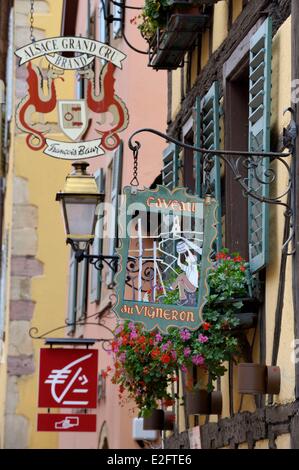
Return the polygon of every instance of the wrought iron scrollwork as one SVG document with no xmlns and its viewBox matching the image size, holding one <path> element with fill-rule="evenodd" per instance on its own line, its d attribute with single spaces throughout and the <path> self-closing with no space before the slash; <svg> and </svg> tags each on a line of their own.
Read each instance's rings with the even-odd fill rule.
<svg viewBox="0 0 299 470">
<path fill-rule="evenodd" d="M 138 258 L 131 257 L 127 260 L 126 271 L 126 278 L 125 282 L 128 287 L 132 288 L 132 297 L 135 301 L 135 294 L 138 290 L 138 286 L 136 284 L 138 277 L 139 267 L 138 262 Z M 153 286 L 154 275 L 153 260 L 144 260 L 142 266 L 142 273 L 141 278 L 143 282 L 142 283 L 144 286 L 144 283 L 149 283 L 151 290 Z M 141 293 L 145 293 L 149 290 L 148 289 L 141 289 Z"/>
<path fill-rule="evenodd" d="M 40 334 L 38 327 L 32 327 L 29 331 L 29 335 L 32 339 L 36 340 L 40 340 L 47 339 L 51 335 L 56 332 L 74 326 L 79 326 L 94 325 L 103 328 L 108 331 L 112 336 L 108 338 L 93 338 L 94 342 L 99 342 L 102 344 L 102 348 L 106 351 L 111 351 L 111 343 L 115 336 L 113 330 L 105 324 L 105 320 L 109 319 L 109 315 L 102 318 L 98 322 L 94 321 L 90 321 L 91 319 L 95 319 L 99 318 L 99 314 L 97 313 L 92 315 L 78 319 L 76 322 L 70 322 L 66 321 L 64 325 L 59 326 Z"/>
<path fill-rule="evenodd" d="M 290 235 L 287 241 L 283 244 L 282 251 L 287 251 L 289 243 L 293 238 L 293 213 L 289 198 L 282 200 L 291 193 L 292 183 L 292 166 L 288 159 L 292 156 L 291 150 L 292 150 L 294 141 L 296 124 L 291 124 L 291 128 L 292 132 L 289 140 L 289 147 L 285 146 L 291 151 L 285 152 L 265 152 L 257 150 L 253 152 L 243 151 L 239 151 L 206 149 L 201 147 L 196 147 L 182 142 L 154 129 L 148 128 L 143 128 L 136 131 L 129 137 L 128 146 L 133 153 L 135 160 L 141 145 L 139 141 L 133 140 L 136 135 L 145 132 L 151 133 L 156 135 L 183 148 L 189 149 L 202 155 L 205 175 L 205 193 L 212 195 L 213 191 L 211 184 L 211 174 L 214 164 L 214 157 L 219 157 L 227 166 L 233 174 L 235 180 L 239 183 L 243 190 L 243 194 L 263 203 L 282 206 L 285 208 L 284 215 L 286 219 L 290 221 Z M 286 172 L 286 186 L 281 193 L 267 197 L 259 193 L 257 189 L 250 187 L 247 174 L 245 177 L 243 169 L 251 171 L 258 185 L 269 185 L 277 180 L 277 173 L 276 168 L 271 167 L 266 170 L 262 169 L 260 163 L 263 158 L 268 158 L 272 165 L 276 162 L 282 165 Z"/>
</svg>

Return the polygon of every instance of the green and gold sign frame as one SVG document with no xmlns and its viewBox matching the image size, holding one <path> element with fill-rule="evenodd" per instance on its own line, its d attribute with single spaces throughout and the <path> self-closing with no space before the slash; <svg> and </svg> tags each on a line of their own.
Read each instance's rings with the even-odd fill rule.
<svg viewBox="0 0 299 470">
<path fill-rule="evenodd" d="M 124 188 L 124 196 L 121 208 L 120 247 L 117 251 L 119 256 L 119 269 L 115 279 L 117 301 L 113 308 L 119 319 L 142 323 L 148 331 L 157 328 L 165 333 L 169 327 L 187 328 L 191 330 L 197 330 L 202 322 L 202 312 L 209 293 L 208 274 L 212 266 L 211 256 L 217 232 L 217 202 L 209 196 L 203 199 L 188 193 L 185 188 L 178 188 L 172 191 L 163 186 L 157 186 L 155 190 L 137 190 L 130 187 Z M 147 232 L 153 218 L 154 234 Z M 168 232 L 164 231 L 165 219 L 168 224 Z"/>
</svg>

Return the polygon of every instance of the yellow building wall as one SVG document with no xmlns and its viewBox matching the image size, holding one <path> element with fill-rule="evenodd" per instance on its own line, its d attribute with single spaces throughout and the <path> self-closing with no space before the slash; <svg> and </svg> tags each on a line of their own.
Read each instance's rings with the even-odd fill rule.
<svg viewBox="0 0 299 470">
<path fill-rule="evenodd" d="M 223 0 L 215 4 L 214 9 L 213 31 L 212 44 L 212 51 L 214 52 L 221 44 L 226 37 L 228 32 L 227 30 L 228 20 L 228 2 L 225 0 Z"/>
<path fill-rule="evenodd" d="M 209 59 L 209 55 L 210 39 L 210 35 L 209 30 L 208 30 L 204 32 L 202 36 L 201 53 L 201 68 L 205 68 L 204 67 L 207 63 Z"/>
<path fill-rule="evenodd" d="M 181 102 L 181 70 L 179 67 L 179 69 L 172 71 L 172 101 L 171 106 L 172 104 L 171 111 L 172 119 L 174 119 L 180 108 Z"/>
<path fill-rule="evenodd" d="M 290 106 L 291 98 L 291 87 L 285 85 L 291 83 L 291 53 L 289 45 L 291 40 L 291 19 L 289 18 L 281 27 L 273 39 L 272 80 L 272 108 L 271 129 L 272 135 L 281 136 L 284 127 L 289 123 L 290 115 L 283 116 L 283 111 Z M 265 304 L 266 308 L 266 364 L 271 365 L 274 336 L 275 318 L 275 311 L 276 307 L 283 231 L 284 227 L 284 208 L 280 206 L 270 206 L 270 260 L 267 267 Z M 290 359 L 292 350 L 291 345 L 294 334 L 294 318 L 292 299 L 292 287 L 291 256 L 287 263 L 286 282 L 281 330 L 280 346 L 278 357 L 278 364 L 281 369 L 281 393 L 273 398 L 275 403 L 283 403 L 294 400 L 295 377 L 293 364 Z M 249 395 L 244 395 L 241 409 L 240 404 L 241 396 L 238 392 L 237 387 L 238 381 L 237 366 L 234 366 L 233 374 L 234 390 L 234 412 L 243 411 L 249 411 L 254 412 L 256 408 L 254 397 Z M 276 186 L 272 188 L 274 194 L 282 194 L 287 186 L 287 173 L 280 163 L 274 167 L 277 172 Z M 227 372 L 221 380 L 223 395 L 223 418 L 229 416 L 229 400 L 228 393 L 229 385 Z M 258 330 L 254 341 L 253 356 L 253 362 L 259 362 L 259 332 Z M 252 343 L 254 331 L 250 330 L 247 335 L 249 343 Z"/>
<path fill-rule="evenodd" d="M 38 221 L 36 229 L 37 245 L 36 259 L 44 265 L 42 275 L 31 278 L 31 298 L 35 303 L 34 312 L 31 325 L 38 328 L 40 334 L 65 324 L 66 309 L 67 305 L 69 249 L 65 244 L 64 229 L 59 206 L 55 199 L 56 193 L 63 188 L 66 175 L 71 171 L 71 162 L 56 159 L 46 156 L 40 151 L 31 151 L 26 144 L 24 134 L 16 134 L 15 139 L 15 166 L 14 171 L 15 177 L 26 181 L 28 193 L 28 203 L 37 208 L 38 216 Z M 21 376 L 17 381 L 18 401 L 16 409 L 16 414 L 25 418 L 29 423 L 27 443 L 29 448 L 58 448 L 58 433 L 36 432 L 37 411 L 39 351 L 44 344 L 42 340 L 29 340 L 28 331 L 26 338 L 28 352 L 34 353 L 35 374 Z M 42 37 L 60 36 L 63 0 L 49 0 L 47 4 L 48 8 L 42 8 L 41 12 L 37 11 L 34 16 L 34 27 L 40 29 Z M 72 73 L 65 73 L 64 82 L 56 80 L 57 97 L 65 99 L 74 98 L 74 81 Z M 62 135 L 57 135 L 57 126 L 52 124 L 57 122 L 57 116 L 54 112 L 46 116 L 51 138 L 63 139 Z M 66 329 L 48 335 L 57 337 L 66 335 Z M 40 66 L 42 62 L 37 59 L 36 64 Z"/>
<path fill-rule="evenodd" d="M 282 112 L 291 105 L 291 47 L 291 18 L 288 18 L 278 31 L 273 40 L 272 81 L 272 115 L 271 128 L 272 134 L 278 136 L 282 134 L 283 129 L 289 122 L 290 116 L 288 112 L 284 117 Z M 277 206 L 272 206 L 270 212 L 270 262 L 267 270 L 266 285 L 266 315 L 267 363 L 271 363 L 272 350 L 275 321 L 274 317 L 276 304 L 283 231 L 284 223 L 284 208 Z M 278 364 L 281 368 L 282 377 L 280 395 L 274 398 L 277 403 L 283 402 L 294 398 L 295 377 L 294 372 L 294 365 L 290 362 L 291 350 L 291 345 L 294 335 L 294 318 L 292 298 L 292 284 L 291 257 L 288 257 L 281 331 L 280 344 L 278 359 Z M 276 194 L 282 193 L 287 186 L 288 176 L 281 164 L 276 166 L 277 170 L 277 186 L 275 190 Z"/>
<path fill-rule="evenodd" d="M 232 9 L 233 7 L 232 14 L 232 21 L 234 22 L 242 11 L 243 7 L 243 0 L 233 0 Z"/>
<path fill-rule="evenodd" d="M 283 115 L 284 110 L 291 105 L 291 18 L 289 17 L 276 33 L 273 39 L 272 78 L 272 101 L 271 134 L 277 138 L 282 136 L 283 128 L 289 124 L 290 114 Z M 283 231 L 284 227 L 284 214 L 285 208 L 278 206 L 270 206 L 270 260 L 267 267 L 266 284 L 266 364 L 271 364 L 274 336 L 275 318 Z M 278 356 L 278 364 L 281 369 L 281 391 L 279 395 L 274 397 L 274 403 L 281 404 L 294 400 L 294 392 L 295 382 L 294 367 L 291 361 L 291 346 L 294 334 L 294 316 L 292 298 L 292 282 L 291 257 L 288 257 L 283 312 L 282 319 L 280 345 Z M 227 36 L 227 2 L 222 1 L 215 4 L 212 43 L 212 51 L 216 50 Z M 240 410 L 254 412 L 256 408 L 254 397 L 249 395 L 243 395 L 242 407 L 240 404 L 241 396 L 238 392 L 237 387 L 238 379 L 236 366 L 234 366 L 233 375 L 234 385 L 234 414 Z M 283 193 L 287 186 L 288 174 L 281 164 L 273 166 L 277 171 L 277 179 L 271 190 L 276 194 Z M 223 407 L 222 418 L 229 417 L 228 372 L 221 379 L 221 386 L 223 393 Z M 205 66 L 209 59 L 209 32 L 207 31 L 202 35 L 201 68 Z M 173 107 L 174 115 L 178 112 L 179 102 L 178 79 L 173 81 Z M 277 448 L 290 448 L 290 435 L 282 435 L 277 438 L 276 442 Z M 233 22 L 237 19 L 242 10 L 242 0 L 233 0 Z M 254 343 L 253 354 L 254 363 L 259 361 L 259 331 L 257 331 Z M 256 442 L 256 448 L 268 448 L 269 444 L 268 440 Z M 192 64 L 192 84 L 196 80 L 195 64 Z M 248 336 L 249 343 L 252 343 L 254 331 L 249 331 Z M 242 444 L 239 448 L 247 448 L 247 444 Z M 179 427 L 183 428 L 183 418 Z M 210 422 L 216 421 L 210 417 Z"/>
<path fill-rule="evenodd" d="M 6 394 L 7 378 L 7 360 L 8 352 L 9 330 L 8 326 L 9 312 L 10 275 L 9 277 L 10 269 L 10 258 L 9 254 L 11 250 L 11 235 L 12 214 L 13 186 L 12 182 L 13 180 L 13 163 L 14 149 L 12 144 L 9 155 L 9 160 L 11 163 L 8 168 L 8 172 L 6 176 L 6 180 L 7 188 L 5 196 L 4 207 L 3 234 L 3 241 L 7 238 L 8 246 L 6 247 L 8 254 L 5 292 L 6 290 L 6 304 L 4 314 L 4 322 L 3 326 L 5 334 L 5 339 L 2 343 L 0 355 L 0 449 L 2 449 L 4 445 L 5 415 L 5 408 L 6 402 L 5 398 Z M 14 126 L 12 123 L 12 132 L 14 132 Z"/>
<path fill-rule="evenodd" d="M 65 177 L 70 169 L 70 163 L 51 158 L 28 150 L 23 137 L 17 137 L 16 142 L 16 175 L 28 179 L 30 203 L 38 207 L 38 221 L 37 234 L 38 244 L 37 259 L 43 263 L 43 275 L 32 278 L 32 300 L 36 302 L 32 325 L 38 327 L 40 334 L 64 324 L 66 312 L 67 290 L 67 269 L 69 261 L 69 249 L 65 246 L 63 225 L 59 206 L 55 199 L 56 192 L 63 188 Z M 19 383 L 19 403 L 17 409 L 17 413 L 29 419 L 30 423 L 29 448 L 56 448 L 58 443 L 58 433 L 37 432 L 36 428 L 37 406 L 38 376 L 39 352 L 44 345 L 42 340 L 32 340 L 35 368 L 35 374 L 21 379 Z M 49 336 L 57 337 L 65 336 L 67 330 L 60 330 Z"/>
</svg>

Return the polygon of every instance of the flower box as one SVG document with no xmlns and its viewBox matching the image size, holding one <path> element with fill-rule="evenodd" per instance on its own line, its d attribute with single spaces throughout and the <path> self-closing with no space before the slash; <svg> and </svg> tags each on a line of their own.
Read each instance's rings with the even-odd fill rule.
<svg viewBox="0 0 299 470">
<path fill-rule="evenodd" d="M 260 302 L 256 298 L 250 297 L 246 297 L 244 298 L 236 298 L 228 299 L 221 301 L 215 302 L 215 307 L 222 307 L 226 309 L 231 306 L 235 306 L 241 302 L 242 302 L 242 306 L 235 315 L 238 320 L 239 320 L 239 324 L 233 330 L 240 330 L 249 329 L 255 327 L 257 322 L 259 307 L 260 309 Z"/>
<path fill-rule="evenodd" d="M 158 30 L 153 40 L 150 45 L 149 52 L 149 66 L 150 66 L 157 70 L 163 69 L 168 70 L 173 70 L 182 65 L 186 52 L 194 45 L 198 33 L 203 32 L 210 16 L 198 13 L 194 14 L 180 13 L 171 15 L 165 28 L 163 31 Z"/>
</svg>

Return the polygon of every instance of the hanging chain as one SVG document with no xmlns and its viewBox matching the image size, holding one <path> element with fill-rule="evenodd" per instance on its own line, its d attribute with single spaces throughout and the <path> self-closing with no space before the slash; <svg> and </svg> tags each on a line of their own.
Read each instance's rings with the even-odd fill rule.
<svg viewBox="0 0 299 470">
<path fill-rule="evenodd" d="M 133 165 L 133 177 L 130 183 L 131 186 L 135 186 L 135 187 L 139 186 L 138 173 L 138 153 L 141 145 L 140 143 L 136 141 L 136 145 L 134 146 L 133 153 L 134 162 Z"/>
<path fill-rule="evenodd" d="M 35 36 L 34 35 L 34 0 L 30 0 L 30 38 L 31 42 L 35 42 L 36 40 Z"/>
</svg>

